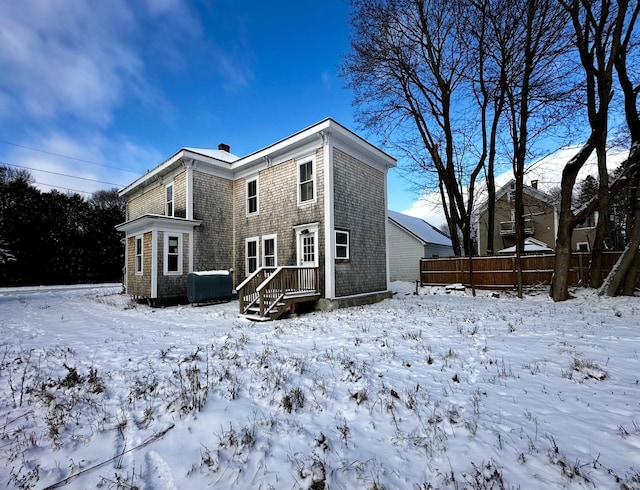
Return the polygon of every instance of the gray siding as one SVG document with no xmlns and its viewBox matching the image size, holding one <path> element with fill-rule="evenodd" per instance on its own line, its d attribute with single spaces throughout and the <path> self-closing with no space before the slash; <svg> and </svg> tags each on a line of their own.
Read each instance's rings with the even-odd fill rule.
<svg viewBox="0 0 640 490">
<path fill-rule="evenodd" d="M 346 261 L 335 261 L 335 293 L 337 297 L 387 290 L 385 222 L 386 222 L 385 173 L 378 170 L 337 149 L 334 149 L 334 228 L 349 231 L 350 235 L 350 259 Z"/>
<path fill-rule="evenodd" d="M 245 259 L 245 239 L 259 236 L 259 265 L 262 266 L 262 236 L 277 234 L 277 265 L 282 266 L 297 265 L 296 235 L 293 226 L 304 224 L 318 222 L 319 226 L 317 251 L 319 255 L 320 284 L 324 285 L 324 211 L 324 171 L 323 150 L 320 148 L 315 151 L 317 196 L 315 202 L 298 206 L 297 187 L 297 161 L 292 159 L 262 170 L 259 174 L 259 213 L 251 216 L 246 215 L 246 178 L 233 181 L 233 187 L 235 239 L 234 279 L 237 284 L 247 277 Z"/>
<path fill-rule="evenodd" d="M 388 228 L 390 263 L 390 281 L 405 281 L 412 282 L 419 279 L 419 259 L 423 257 L 425 247 L 422 242 L 390 220 Z"/>
<path fill-rule="evenodd" d="M 217 270 L 230 270 L 233 266 L 233 209 L 232 192 L 233 184 L 231 180 L 209 175 L 195 171 L 193 185 L 194 199 L 194 219 L 203 221 L 200 226 L 194 228 L 194 259 L 193 263 L 194 271 Z"/>
</svg>

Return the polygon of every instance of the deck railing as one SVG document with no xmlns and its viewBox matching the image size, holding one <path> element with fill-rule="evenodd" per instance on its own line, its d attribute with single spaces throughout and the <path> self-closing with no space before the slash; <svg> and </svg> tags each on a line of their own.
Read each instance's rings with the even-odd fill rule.
<svg viewBox="0 0 640 490">
<path fill-rule="evenodd" d="M 281 301 L 302 296 L 319 294 L 319 269 L 315 267 L 282 266 L 275 268 L 262 268 L 257 270 L 237 287 L 240 313 L 245 315 L 251 309 L 255 309 L 259 316 L 263 317 L 269 314 Z"/>
</svg>

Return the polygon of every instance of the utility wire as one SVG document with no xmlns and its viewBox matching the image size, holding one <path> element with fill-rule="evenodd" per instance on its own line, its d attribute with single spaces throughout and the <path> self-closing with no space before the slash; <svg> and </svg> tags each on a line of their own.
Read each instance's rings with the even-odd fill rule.
<svg viewBox="0 0 640 490">
<path fill-rule="evenodd" d="M 68 159 L 90 164 L 104 167 L 126 172 L 134 174 L 139 174 L 139 172 L 99 163 L 65 155 L 57 153 L 35 148 L 0 140 L 0 143 L 22 148 L 43 153 Z"/>
<path fill-rule="evenodd" d="M 124 187 L 124 185 L 122 184 L 115 183 L 98 180 L 82 177 L 51 171 L 44 170 L 30 167 L 13 164 L 6 162 L 0 161 L 0 164 L 8 166 L 46 173 L 78 179 L 93 182 L 105 184 L 112 185 L 120 187 Z"/>
</svg>

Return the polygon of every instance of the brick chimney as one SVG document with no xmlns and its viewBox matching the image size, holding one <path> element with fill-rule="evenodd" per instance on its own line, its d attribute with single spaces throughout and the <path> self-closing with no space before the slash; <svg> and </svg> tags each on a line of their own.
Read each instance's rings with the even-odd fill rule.
<svg viewBox="0 0 640 490">
<path fill-rule="evenodd" d="M 230 152 L 230 147 L 229 145 L 224 143 L 220 143 L 218 146 L 218 150 L 228 152 Z"/>
</svg>

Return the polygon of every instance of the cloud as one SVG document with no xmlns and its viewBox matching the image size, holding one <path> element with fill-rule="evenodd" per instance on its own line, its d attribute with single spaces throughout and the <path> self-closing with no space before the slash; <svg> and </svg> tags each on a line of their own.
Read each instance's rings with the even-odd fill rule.
<svg viewBox="0 0 640 490">
<path fill-rule="evenodd" d="M 141 95 L 150 92 L 144 80 L 144 63 L 129 43 L 135 23 L 133 14 L 124 1 L 90 2 L 68 0 L 64 2 L 41 2 L 37 0 L 26 0 L 19 2 L 0 2 L 0 63 L 3 67 L 3 80 L 0 84 L 1 91 L 13 99 L 13 105 L 4 106 L 4 111 L 20 111 L 37 120 L 54 121 L 62 116 L 69 116 L 103 126 L 111 122 L 114 110 L 127 94 L 133 93 Z"/>
</svg>

